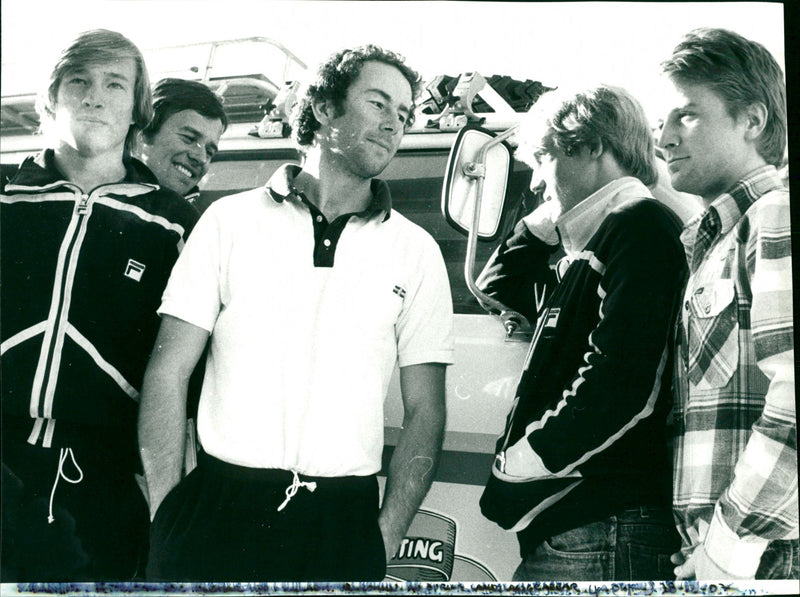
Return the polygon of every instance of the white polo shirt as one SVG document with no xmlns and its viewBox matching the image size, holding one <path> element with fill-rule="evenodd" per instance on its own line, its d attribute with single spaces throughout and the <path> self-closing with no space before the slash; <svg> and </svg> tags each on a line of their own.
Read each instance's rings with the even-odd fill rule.
<svg viewBox="0 0 800 597">
<path fill-rule="evenodd" d="M 219 199 L 206 210 L 190 237 L 173 270 L 159 313 L 172 315 L 211 332 L 211 343 L 198 414 L 198 431 L 203 448 L 214 457 L 243 466 L 286 469 L 313 476 L 369 475 L 380 471 L 383 442 L 383 403 L 395 364 L 452 363 L 453 348 L 451 295 L 445 266 L 438 246 L 429 234 L 392 209 L 386 184 L 373 180 L 374 205 L 368 211 L 330 222 L 291 188 L 298 166 L 285 166 L 272 177 L 266 187 Z"/>
</svg>

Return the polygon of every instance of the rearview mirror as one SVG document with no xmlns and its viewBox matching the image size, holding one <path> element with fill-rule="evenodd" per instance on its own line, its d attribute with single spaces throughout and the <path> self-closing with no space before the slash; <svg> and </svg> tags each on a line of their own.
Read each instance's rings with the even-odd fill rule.
<svg viewBox="0 0 800 597">
<path fill-rule="evenodd" d="M 467 235 L 467 247 L 464 265 L 464 276 L 467 287 L 485 310 L 500 317 L 509 339 L 513 338 L 518 331 L 524 338 L 530 327 L 524 316 L 512 310 L 496 299 L 485 294 L 476 284 L 474 273 L 477 240 L 494 240 L 499 234 L 506 193 L 511 173 L 511 150 L 504 141 L 516 133 L 517 125 L 497 135 L 480 128 L 465 128 L 460 131 L 451 150 L 446 173 L 442 199 L 442 212 L 449 224 Z"/>
<path fill-rule="evenodd" d="M 498 136 L 484 129 L 476 127 L 467 127 L 460 130 L 451 150 L 445 174 L 442 199 L 442 212 L 449 225 L 467 235 L 476 228 L 478 240 L 495 240 L 499 234 L 506 193 L 512 169 L 511 149 L 504 141 L 516 131 L 516 126 Z"/>
</svg>

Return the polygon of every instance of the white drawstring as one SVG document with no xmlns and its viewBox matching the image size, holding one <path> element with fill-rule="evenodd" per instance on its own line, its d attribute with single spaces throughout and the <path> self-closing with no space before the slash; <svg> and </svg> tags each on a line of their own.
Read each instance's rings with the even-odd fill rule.
<svg viewBox="0 0 800 597">
<path fill-rule="evenodd" d="M 311 492 L 315 491 L 316 487 L 316 482 L 311 481 L 311 482 L 300 481 L 299 474 L 292 469 L 293 477 L 292 485 L 288 486 L 285 492 L 286 498 L 282 504 L 277 509 L 277 511 L 281 511 L 290 501 L 301 487 L 306 487 Z"/>
<path fill-rule="evenodd" d="M 80 483 L 83 478 L 83 472 L 77 463 L 71 448 L 61 448 L 60 452 L 58 469 L 55 481 L 52 488 L 49 505 L 48 523 L 52 524 L 55 520 L 53 514 L 53 504 L 56 488 L 60 478 L 64 478 L 68 482 L 74 484 Z M 80 475 L 78 479 L 71 479 L 64 474 L 63 465 L 68 455 L 70 456 L 75 467 Z"/>
</svg>

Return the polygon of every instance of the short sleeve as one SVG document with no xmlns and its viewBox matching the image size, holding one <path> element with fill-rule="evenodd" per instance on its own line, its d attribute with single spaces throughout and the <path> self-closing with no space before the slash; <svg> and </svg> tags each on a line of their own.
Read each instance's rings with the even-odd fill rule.
<svg viewBox="0 0 800 597">
<path fill-rule="evenodd" d="M 445 265 L 439 248 L 431 237 L 427 236 L 419 245 L 421 249 L 414 272 L 414 284 L 409 286 L 411 291 L 407 293 L 396 327 L 398 342 L 398 362 L 400 367 L 426 363 L 434 363 L 452 364 L 454 348 L 453 331 L 453 311 L 451 293 Z"/>
<path fill-rule="evenodd" d="M 221 307 L 220 266 L 222 259 L 221 253 L 224 242 L 217 211 L 212 206 L 202 216 L 192 232 L 172 271 L 169 281 L 163 295 L 161 305 L 158 311 L 159 315 L 168 314 L 211 332 L 215 323 Z"/>
</svg>

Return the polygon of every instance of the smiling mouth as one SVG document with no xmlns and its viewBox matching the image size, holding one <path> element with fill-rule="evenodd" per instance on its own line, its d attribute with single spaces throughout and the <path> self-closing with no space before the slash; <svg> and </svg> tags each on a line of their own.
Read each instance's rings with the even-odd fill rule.
<svg viewBox="0 0 800 597">
<path fill-rule="evenodd" d="M 174 168 L 180 172 L 183 175 L 188 178 L 194 178 L 194 175 L 189 169 L 182 165 L 178 164 L 173 164 Z"/>
</svg>

